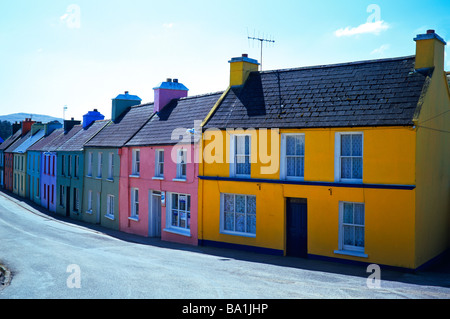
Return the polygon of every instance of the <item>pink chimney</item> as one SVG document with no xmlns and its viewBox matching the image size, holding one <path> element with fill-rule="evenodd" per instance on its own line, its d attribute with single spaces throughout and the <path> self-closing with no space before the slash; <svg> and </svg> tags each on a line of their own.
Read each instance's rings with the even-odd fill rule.
<svg viewBox="0 0 450 319">
<path fill-rule="evenodd" d="M 173 79 L 168 78 L 165 82 L 160 83 L 157 87 L 153 88 L 154 90 L 154 111 L 157 112 L 161 111 L 171 100 L 180 98 L 187 97 L 188 93 L 188 89 L 182 84 L 178 82 L 178 79 Z"/>
</svg>

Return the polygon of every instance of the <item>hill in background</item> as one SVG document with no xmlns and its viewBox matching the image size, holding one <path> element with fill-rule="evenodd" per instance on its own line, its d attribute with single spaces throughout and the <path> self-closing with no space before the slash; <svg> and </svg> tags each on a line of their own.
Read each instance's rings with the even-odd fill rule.
<svg viewBox="0 0 450 319">
<path fill-rule="evenodd" d="M 37 114 L 23 113 L 13 113 L 15 114 L 4 115 L 0 115 L 0 121 L 8 121 L 12 123 L 17 122 L 15 121 L 20 122 L 24 120 L 26 119 L 24 118 L 32 118 L 33 121 L 45 123 L 50 122 L 55 120 L 60 122 L 61 124 L 63 123 L 63 119 L 62 118 L 58 118 L 46 115 Z"/>
</svg>

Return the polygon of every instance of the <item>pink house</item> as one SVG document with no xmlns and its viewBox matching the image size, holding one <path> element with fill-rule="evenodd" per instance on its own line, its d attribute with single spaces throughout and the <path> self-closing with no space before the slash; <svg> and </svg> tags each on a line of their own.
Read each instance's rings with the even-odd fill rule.
<svg viewBox="0 0 450 319">
<path fill-rule="evenodd" d="M 187 90 L 183 84 L 176 82 L 164 82 L 155 89 L 154 115 L 134 137 L 127 142 L 120 152 L 119 207 L 119 230 L 126 232 L 151 237 L 159 237 L 163 240 L 193 245 L 197 245 L 198 241 L 197 216 L 198 196 L 198 162 L 195 156 L 198 152 L 197 135 L 194 130 L 198 131 L 200 124 L 220 97 L 221 93 L 215 93 L 206 95 L 187 97 Z"/>
</svg>

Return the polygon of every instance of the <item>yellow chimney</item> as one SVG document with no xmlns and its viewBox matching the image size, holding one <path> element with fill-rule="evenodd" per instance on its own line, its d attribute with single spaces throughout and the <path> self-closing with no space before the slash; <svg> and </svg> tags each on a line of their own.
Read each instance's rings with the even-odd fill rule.
<svg viewBox="0 0 450 319">
<path fill-rule="evenodd" d="M 431 68 L 434 66 L 435 70 L 444 71 L 444 51 L 446 43 L 440 36 L 436 34 L 434 30 L 428 30 L 426 34 L 420 34 L 413 40 L 416 41 L 416 54 L 415 69 Z"/>
<path fill-rule="evenodd" d="M 230 65 L 230 86 L 239 86 L 244 84 L 250 73 L 254 71 L 258 71 L 259 63 L 254 59 L 248 58 L 248 54 L 242 54 L 242 57 L 233 58 L 229 61 Z"/>
</svg>

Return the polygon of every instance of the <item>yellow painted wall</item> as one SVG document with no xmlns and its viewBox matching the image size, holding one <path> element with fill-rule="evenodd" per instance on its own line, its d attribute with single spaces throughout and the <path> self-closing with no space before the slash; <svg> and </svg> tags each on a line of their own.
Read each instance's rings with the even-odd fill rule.
<svg viewBox="0 0 450 319">
<path fill-rule="evenodd" d="M 416 244 L 417 248 L 416 261 L 416 266 L 420 266 L 431 258 L 435 257 L 450 247 L 450 143 L 450 94 L 443 69 L 436 69 L 431 79 L 416 122 L 417 130 L 417 143 L 416 152 L 417 164 L 416 181 L 417 185 L 416 208 Z"/>
<path fill-rule="evenodd" d="M 199 239 L 275 249 L 285 251 L 285 201 L 287 197 L 307 198 L 308 212 L 308 250 L 309 254 L 410 268 L 414 268 L 415 253 L 414 249 L 415 235 L 415 190 L 400 190 L 280 184 L 260 182 L 217 181 L 201 180 L 199 191 Z M 369 184 L 415 185 L 415 130 L 409 127 L 380 127 L 375 128 L 283 130 L 279 133 L 305 133 L 305 181 L 320 182 L 334 182 L 335 132 L 353 131 L 364 132 L 363 157 L 363 182 Z M 256 237 L 252 238 L 220 233 L 220 193 L 230 193 L 256 195 Z M 360 202 L 365 204 L 366 228 L 366 242 L 365 251 L 367 258 L 347 256 L 334 253 L 339 244 L 339 201 Z M 204 149 L 211 150 L 211 145 L 222 138 L 224 146 L 215 153 L 224 163 L 209 163 L 205 160 L 200 166 L 200 175 L 210 176 L 229 177 L 229 173 L 227 132 L 223 131 L 206 132 L 204 134 L 215 135 L 215 139 L 204 141 Z M 269 175 L 261 174 L 260 168 L 266 166 L 254 159 L 256 163 L 252 163 L 251 178 L 279 180 L 279 170 Z M 258 145 L 261 132 L 257 131 L 252 140 L 252 145 Z M 280 135 L 276 140 L 280 143 Z M 269 149 L 272 142 L 268 142 Z"/>
</svg>

